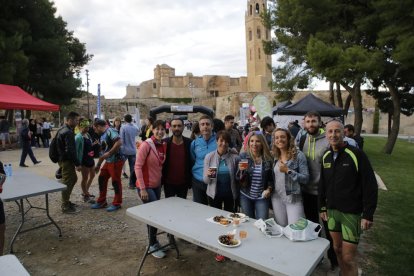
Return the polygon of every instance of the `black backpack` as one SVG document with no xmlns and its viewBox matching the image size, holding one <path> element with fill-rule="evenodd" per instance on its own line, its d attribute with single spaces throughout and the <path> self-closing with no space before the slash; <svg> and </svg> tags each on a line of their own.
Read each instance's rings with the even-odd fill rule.
<svg viewBox="0 0 414 276">
<path fill-rule="evenodd" d="M 49 156 L 50 160 L 54 163 L 57 163 L 59 160 L 59 153 L 57 139 L 60 130 L 64 128 L 62 126 L 57 132 L 55 136 L 51 141 L 50 145 L 49 146 Z"/>
</svg>

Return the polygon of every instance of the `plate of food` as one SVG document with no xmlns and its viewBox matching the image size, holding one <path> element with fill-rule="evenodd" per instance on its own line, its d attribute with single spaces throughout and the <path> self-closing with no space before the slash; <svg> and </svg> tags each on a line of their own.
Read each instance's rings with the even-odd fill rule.
<svg viewBox="0 0 414 276">
<path fill-rule="evenodd" d="M 246 218 L 246 215 L 243 213 L 229 213 L 227 217 L 231 219 L 237 218 L 242 219 Z"/>
<path fill-rule="evenodd" d="M 223 246 L 226 247 L 232 248 L 237 247 L 241 245 L 241 240 L 237 239 L 234 238 L 234 235 L 220 235 L 218 238 L 218 243 Z"/>
<path fill-rule="evenodd" d="M 213 217 L 213 221 L 216 223 L 227 226 L 228 225 L 232 223 L 233 222 L 229 219 L 221 215 L 219 216 L 217 216 Z"/>
</svg>

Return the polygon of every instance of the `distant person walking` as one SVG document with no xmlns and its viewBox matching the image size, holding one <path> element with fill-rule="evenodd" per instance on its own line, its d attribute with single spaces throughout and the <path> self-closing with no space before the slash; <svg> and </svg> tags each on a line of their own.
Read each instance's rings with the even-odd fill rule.
<svg viewBox="0 0 414 276">
<path fill-rule="evenodd" d="M 27 119 L 23 119 L 22 122 L 22 128 L 20 134 L 20 139 L 22 147 L 22 150 L 20 162 L 19 166 L 22 167 L 28 167 L 25 163 L 25 161 L 28 154 L 33 163 L 35 165 L 41 162 L 42 161 L 38 161 L 34 155 L 34 154 L 31 147 L 31 138 L 33 134 L 29 131 L 29 120 Z"/>
<path fill-rule="evenodd" d="M 10 130 L 10 125 L 8 121 L 4 116 L 0 116 L 0 139 L 2 143 L 2 147 L 1 150 L 5 151 L 6 149 L 6 142 L 8 142 L 10 148 L 11 148 L 11 144 L 9 132 Z"/>
<path fill-rule="evenodd" d="M 75 112 L 69 112 L 65 123 L 63 127 L 59 129 L 55 139 L 57 139 L 57 147 L 59 154 L 59 159 L 58 163 L 61 170 L 61 176 L 62 174 L 61 182 L 68 187 L 66 190 L 62 191 L 62 202 L 61 206 L 62 212 L 68 214 L 77 213 L 78 211 L 75 206 L 77 206 L 70 201 L 70 198 L 73 188 L 77 181 L 77 176 L 76 171 L 81 171 L 81 164 L 78 160 L 76 150 L 74 129 L 78 125 L 79 119 L 79 114 Z"/>
</svg>

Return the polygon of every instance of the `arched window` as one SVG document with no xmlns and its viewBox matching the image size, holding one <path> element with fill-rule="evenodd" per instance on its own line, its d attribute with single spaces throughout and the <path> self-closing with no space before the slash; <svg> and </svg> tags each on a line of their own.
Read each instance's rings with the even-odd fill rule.
<svg viewBox="0 0 414 276">
<path fill-rule="evenodd" d="M 260 8 L 259 4 L 256 4 L 255 11 L 256 14 L 259 14 L 260 12 Z"/>
<path fill-rule="evenodd" d="M 249 41 L 253 40 L 252 39 L 252 31 L 253 30 L 249 29 Z"/>
<path fill-rule="evenodd" d="M 258 59 L 261 59 L 261 50 L 262 49 L 258 48 Z"/>
<path fill-rule="evenodd" d="M 257 38 L 260 39 L 261 39 L 261 32 L 260 28 L 257 28 Z"/>
<path fill-rule="evenodd" d="M 250 5 L 250 15 L 252 15 L 252 5 Z"/>
</svg>

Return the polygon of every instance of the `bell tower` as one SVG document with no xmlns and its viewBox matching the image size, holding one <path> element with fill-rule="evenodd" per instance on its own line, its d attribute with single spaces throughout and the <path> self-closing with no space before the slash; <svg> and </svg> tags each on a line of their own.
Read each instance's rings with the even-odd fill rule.
<svg viewBox="0 0 414 276">
<path fill-rule="evenodd" d="M 268 84 L 272 79 L 272 73 L 270 68 L 271 64 L 271 56 L 264 54 L 262 41 L 270 41 L 270 31 L 266 29 L 262 22 L 261 13 L 267 10 L 267 0 L 247 0 L 247 10 L 245 16 L 246 47 L 247 73 L 247 90 L 250 92 L 254 92 L 271 91 Z"/>
</svg>

